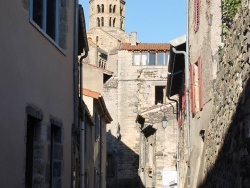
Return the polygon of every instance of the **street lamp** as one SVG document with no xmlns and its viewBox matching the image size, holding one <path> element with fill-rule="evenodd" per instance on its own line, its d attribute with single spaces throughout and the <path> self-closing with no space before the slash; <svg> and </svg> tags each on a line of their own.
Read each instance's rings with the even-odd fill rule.
<svg viewBox="0 0 250 188">
<path fill-rule="evenodd" d="M 167 126 L 167 119 L 165 115 L 165 113 L 162 120 L 162 127 L 165 129 Z"/>
</svg>

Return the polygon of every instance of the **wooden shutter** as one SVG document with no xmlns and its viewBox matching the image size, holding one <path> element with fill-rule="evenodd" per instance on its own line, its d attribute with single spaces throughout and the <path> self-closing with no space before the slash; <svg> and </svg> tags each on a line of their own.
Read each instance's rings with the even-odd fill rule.
<svg viewBox="0 0 250 188">
<path fill-rule="evenodd" d="M 195 98 L 194 93 L 195 95 L 194 88 L 194 69 L 192 64 L 190 67 L 190 99 L 191 109 L 191 113 L 193 113 L 194 115 L 195 111 Z"/>
<path fill-rule="evenodd" d="M 197 32 L 199 28 L 200 18 L 200 0 L 194 0 L 194 31 Z"/>
<path fill-rule="evenodd" d="M 203 109 L 203 91 L 202 87 L 203 89 L 202 80 L 202 61 L 200 57 L 198 60 L 198 76 L 199 92 L 199 106 L 200 110 Z"/>
</svg>

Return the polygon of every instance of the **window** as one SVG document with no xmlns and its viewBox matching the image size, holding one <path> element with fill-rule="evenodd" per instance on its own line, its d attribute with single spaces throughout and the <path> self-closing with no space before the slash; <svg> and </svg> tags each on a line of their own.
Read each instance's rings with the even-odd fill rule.
<svg viewBox="0 0 250 188">
<path fill-rule="evenodd" d="M 33 166 L 34 162 L 33 160 L 34 154 L 34 150 L 35 132 L 35 127 L 37 126 L 38 122 L 36 119 L 30 116 L 28 116 L 27 119 L 27 128 L 26 145 L 26 160 L 25 177 L 25 186 L 28 187 L 32 187 L 33 183 Z"/>
<path fill-rule="evenodd" d="M 102 13 L 104 13 L 104 4 L 102 4 Z"/>
<path fill-rule="evenodd" d="M 111 154 L 107 154 L 107 169 L 106 167 L 107 172 L 107 176 L 114 176 L 114 168 L 113 159 L 113 155 Z"/>
<path fill-rule="evenodd" d="M 113 27 L 115 27 L 115 21 L 116 19 L 114 17 L 113 22 Z"/>
<path fill-rule="evenodd" d="M 123 27 L 123 21 L 121 21 L 120 26 L 121 30 Z"/>
<path fill-rule="evenodd" d="M 101 12 L 100 5 L 97 5 L 97 12 L 100 13 Z"/>
<path fill-rule="evenodd" d="M 62 128 L 55 125 L 51 125 L 51 131 L 50 148 L 50 187 L 54 187 L 52 186 L 55 185 L 54 179 L 60 177 L 61 175 L 61 164 L 62 152 L 61 154 L 62 148 L 62 144 L 61 146 L 62 138 Z"/>
<path fill-rule="evenodd" d="M 103 18 L 102 16 L 101 21 L 102 26 L 104 26 L 104 16 Z"/>
<path fill-rule="evenodd" d="M 120 10 L 120 14 L 122 17 L 123 12 L 123 8 L 121 6 Z"/>
<path fill-rule="evenodd" d="M 116 5 L 114 5 L 113 9 L 113 13 L 115 13 L 116 9 Z"/>
<path fill-rule="evenodd" d="M 194 0 L 194 31 L 197 32 L 199 28 L 200 18 L 200 0 Z"/>
<path fill-rule="evenodd" d="M 30 3 L 30 19 L 38 26 L 52 39 L 57 43 L 59 43 L 59 11 L 60 1 L 58 0 L 31 0 Z"/>
<path fill-rule="evenodd" d="M 155 104 L 161 103 L 162 105 L 164 101 L 164 95 L 165 91 L 164 93 L 165 87 L 166 86 L 155 86 Z"/>
<path fill-rule="evenodd" d="M 100 27 L 100 18 L 97 18 L 97 26 Z"/>
<path fill-rule="evenodd" d="M 112 18 L 110 16 L 109 21 L 109 25 L 111 28 L 112 24 Z"/>
<path fill-rule="evenodd" d="M 134 65 L 140 65 L 140 53 L 136 53 L 135 51 L 134 56 Z"/>
<path fill-rule="evenodd" d="M 190 68 L 190 90 L 191 88 L 190 92 L 191 110 L 193 114 L 199 110 L 202 110 L 203 106 L 202 89 L 202 71 L 201 58 L 199 58 L 197 62 Z"/>
<path fill-rule="evenodd" d="M 165 55 L 165 61 L 164 65 L 168 65 L 169 61 L 169 52 L 166 52 Z"/>
<path fill-rule="evenodd" d="M 144 52 L 142 52 L 141 57 L 141 61 L 142 59 L 141 64 L 143 65 L 147 65 L 148 63 L 148 53 Z"/>
<path fill-rule="evenodd" d="M 109 8 L 109 13 L 112 13 L 112 5 L 110 3 Z"/>
<path fill-rule="evenodd" d="M 97 169 L 95 167 L 94 172 L 94 188 L 99 188 L 99 174 Z"/>
<path fill-rule="evenodd" d="M 156 63 L 156 53 L 154 52 L 150 52 L 149 55 L 149 65 L 155 65 Z"/>
<path fill-rule="evenodd" d="M 156 65 L 163 66 L 168 65 L 169 57 L 169 52 L 140 52 L 136 51 L 138 52 L 134 52 L 134 65 L 152 65 Z"/>
<path fill-rule="evenodd" d="M 163 52 L 159 52 L 158 54 L 157 52 L 157 64 L 160 65 L 164 65 L 164 53 Z"/>
<path fill-rule="evenodd" d="M 95 139 L 97 142 L 100 138 L 100 119 L 98 114 L 96 112 L 95 115 Z"/>
</svg>

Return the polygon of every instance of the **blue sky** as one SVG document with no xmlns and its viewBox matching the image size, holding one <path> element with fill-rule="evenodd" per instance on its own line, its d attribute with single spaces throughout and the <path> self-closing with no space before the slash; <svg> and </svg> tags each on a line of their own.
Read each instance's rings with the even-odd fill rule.
<svg viewBox="0 0 250 188">
<path fill-rule="evenodd" d="M 186 0 L 126 0 L 125 26 L 125 32 L 129 34 L 133 31 L 137 31 L 137 38 L 140 42 L 149 43 L 167 43 L 171 40 L 183 35 L 186 33 Z M 79 0 L 79 3 L 83 6 L 85 13 L 85 17 L 86 21 L 87 29 L 89 29 L 89 25 L 88 21 L 89 15 L 89 0 Z"/>
</svg>

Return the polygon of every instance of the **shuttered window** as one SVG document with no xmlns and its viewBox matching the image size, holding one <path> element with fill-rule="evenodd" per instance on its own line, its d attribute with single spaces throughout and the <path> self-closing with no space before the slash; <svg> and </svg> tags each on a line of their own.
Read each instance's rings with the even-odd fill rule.
<svg viewBox="0 0 250 188">
<path fill-rule="evenodd" d="M 199 28 L 200 20 L 200 0 L 194 0 L 194 31 L 197 32 Z"/>
<path fill-rule="evenodd" d="M 194 115 L 195 111 L 195 100 L 194 96 L 195 98 L 194 93 L 194 70 L 193 66 L 190 66 L 190 99 L 191 109 L 191 113 L 193 113 Z"/>
<path fill-rule="evenodd" d="M 199 93 L 199 106 L 200 110 L 203 109 L 203 92 L 202 85 L 203 87 L 202 82 L 202 62 L 201 57 L 199 57 L 198 62 L 198 77 Z"/>
</svg>

